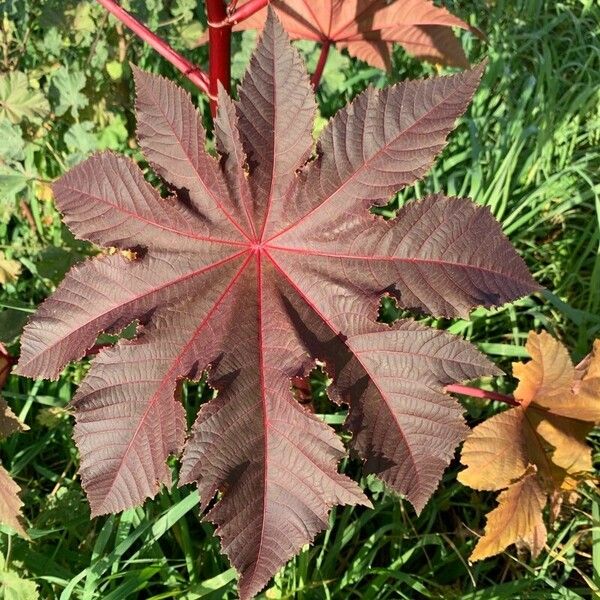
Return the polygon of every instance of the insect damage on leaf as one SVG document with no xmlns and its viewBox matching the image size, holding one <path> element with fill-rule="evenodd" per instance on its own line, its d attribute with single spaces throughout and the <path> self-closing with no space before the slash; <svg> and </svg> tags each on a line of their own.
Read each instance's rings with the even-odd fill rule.
<svg viewBox="0 0 600 600">
<path fill-rule="evenodd" d="M 552 513 L 556 516 L 562 502 L 573 500 L 578 483 L 593 480 L 592 452 L 585 440 L 592 427 L 600 422 L 600 341 L 595 341 L 593 353 L 578 367 L 574 366 L 565 347 L 547 333 L 537 334 L 531 331 L 526 347 L 531 357 L 531 362 L 513 364 L 513 373 L 520 380 L 514 396 L 522 405 L 496 415 L 474 428 L 464 444 L 461 460 L 467 467 L 458 477 L 461 482 L 478 490 L 503 491 L 498 498 L 498 507 L 489 514 L 485 532 L 471 556 L 471 560 L 480 560 L 498 554 L 513 543 L 527 547 L 535 558 L 541 551 L 547 538 L 542 512 L 550 500 Z"/>
<path fill-rule="evenodd" d="M 319 42 L 328 41 L 348 50 L 350 54 L 378 68 L 390 69 L 393 43 L 398 43 L 409 53 L 420 59 L 438 64 L 468 68 L 469 64 L 459 41 L 452 32 L 453 27 L 470 31 L 481 38 L 482 33 L 452 14 L 444 8 L 435 6 L 432 0 L 324 0 L 309 3 L 304 0 L 271 0 L 270 4 L 276 11 L 284 27 L 292 39 L 305 39 Z M 235 25 L 234 30 L 262 29 L 267 15 L 266 8 Z M 240 10 L 250 0 L 238 3 Z M 198 43 L 206 43 L 206 34 Z"/>
<path fill-rule="evenodd" d="M 137 338 L 100 351 L 73 401 L 83 484 L 95 515 L 137 506 L 171 481 L 166 458 L 183 450 L 186 436 L 185 413 L 176 393 L 182 379 L 198 379 L 206 369 L 218 396 L 202 406 L 184 451 L 180 482 L 197 482 L 204 510 L 218 491 L 222 492 L 206 517 L 216 525 L 223 547 L 240 574 L 240 597 L 248 599 L 260 591 L 277 570 L 327 525 L 329 508 L 337 504 L 370 504 L 356 483 L 336 470 L 345 448 L 333 430 L 298 402 L 291 384 L 321 360 L 333 381 L 331 395 L 351 406 L 347 426 L 366 467 L 421 510 L 466 431 L 459 404 L 442 391 L 447 384 L 498 372 L 474 347 L 453 336 L 406 319 L 391 327 L 376 322 L 379 299 L 387 291 L 403 305 L 442 315 L 463 315 L 475 305 L 496 306 L 538 288 L 488 210 L 463 199 L 434 196 L 407 205 L 395 220 L 385 221 L 370 214 L 369 207 L 419 179 L 430 166 L 478 86 L 482 67 L 451 77 L 409 82 L 384 90 L 365 92 L 333 119 L 320 138 L 317 159 L 312 160 L 315 101 L 305 68 L 272 11 L 234 103 L 221 89 L 215 129 L 220 161 L 207 154 L 201 121 L 187 94 L 168 80 L 136 70 L 138 141 L 156 172 L 173 186 L 174 197 L 165 201 L 130 160 L 107 153 L 94 156 L 65 174 L 53 187 L 57 203 L 74 235 L 105 247 L 137 250 L 133 261 L 118 254 L 99 256 L 74 267 L 30 322 L 23 336 L 19 374 L 55 378 L 64 365 L 83 356 L 101 331 L 116 331 L 136 319 L 140 323 Z"/>
<path fill-rule="evenodd" d="M 27 537 L 21 521 L 21 511 L 22 503 L 19 497 L 20 488 L 12 479 L 7 471 L 0 464 L 0 524 L 8 526 L 22 536 Z M 18 419 L 4 400 L 0 397 L 0 441 L 6 438 L 14 433 L 27 430 L 29 428 Z"/>
</svg>

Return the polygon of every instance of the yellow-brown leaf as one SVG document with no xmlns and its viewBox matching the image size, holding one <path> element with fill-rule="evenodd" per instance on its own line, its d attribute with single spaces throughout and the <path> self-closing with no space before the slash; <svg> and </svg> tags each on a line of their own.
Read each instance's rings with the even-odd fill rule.
<svg viewBox="0 0 600 600">
<path fill-rule="evenodd" d="M 552 402 L 555 398 L 559 400 L 570 393 L 575 375 L 575 370 L 566 348 L 546 332 L 538 334 L 530 332 L 526 346 L 526 348 L 532 360 L 527 363 L 513 363 L 513 374 L 520 381 L 514 396 L 527 406 L 530 402 L 535 401 L 539 404 L 542 399 L 546 402 Z"/>
<path fill-rule="evenodd" d="M 531 411 L 534 420 L 535 431 L 551 448 L 548 454 L 551 462 L 563 469 L 569 474 L 576 474 L 593 471 L 591 448 L 584 442 L 592 427 L 591 423 L 556 415 L 549 413 L 543 414 L 537 411 Z"/>
<path fill-rule="evenodd" d="M 529 462 L 522 432 L 524 416 L 524 409 L 517 407 L 496 415 L 474 428 L 464 444 L 461 457 L 461 461 L 467 468 L 458 474 L 458 480 L 462 483 L 478 490 L 498 490 L 503 489 L 522 476 L 528 467 Z"/>
<path fill-rule="evenodd" d="M 0 284 L 12 283 L 17 280 L 19 275 L 21 271 L 21 266 L 19 262 L 14 260 L 8 259 L 5 258 L 4 254 L 0 251 Z"/>
<path fill-rule="evenodd" d="M 546 497 L 539 484 L 535 468 L 529 468 L 523 478 L 509 487 L 498 496 L 498 506 L 488 516 L 484 534 L 477 544 L 470 558 L 473 561 L 481 560 L 500 553 L 513 543 L 527 547 L 530 551 L 533 557 L 538 556 L 546 541 L 547 534 L 542 515 L 542 511 L 546 503 Z"/>
<path fill-rule="evenodd" d="M 540 552 L 546 537 L 542 509 L 550 497 L 553 515 L 558 515 L 562 504 L 576 501 L 578 484 L 594 480 L 591 450 L 585 440 L 595 423 L 600 423 L 600 343 L 596 341 L 593 352 L 575 368 L 565 347 L 548 334 L 531 332 L 526 347 L 531 357 L 530 362 L 513 364 L 513 373 L 520 381 L 514 395 L 521 405 L 496 415 L 474 428 L 464 444 L 461 461 L 467 468 L 458 475 L 459 481 L 479 490 L 504 490 L 498 497 L 499 505 L 489 516 L 484 535 L 473 552 L 472 560 L 478 560 L 496 554 L 512 543 L 524 544 L 530 548 L 534 556 Z"/>
<path fill-rule="evenodd" d="M 28 427 L 18 419 L 7 404 L 6 401 L 0 398 L 0 440 L 5 438 L 14 433 L 28 429 Z"/>
<path fill-rule="evenodd" d="M 22 503 L 18 495 L 20 491 L 19 487 L 12 479 L 7 471 L 0 466 L 0 523 L 11 528 L 24 537 L 28 537 L 21 522 L 21 511 Z"/>
</svg>

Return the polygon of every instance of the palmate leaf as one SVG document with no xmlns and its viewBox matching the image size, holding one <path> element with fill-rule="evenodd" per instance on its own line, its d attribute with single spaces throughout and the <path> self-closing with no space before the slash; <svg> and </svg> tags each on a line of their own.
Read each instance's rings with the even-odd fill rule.
<svg viewBox="0 0 600 600">
<path fill-rule="evenodd" d="M 467 68 L 469 64 L 459 41 L 452 32 L 452 27 L 468 30 L 482 38 L 480 31 L 472 27 L 442 7 L 435 6 L 431 0 L 339 0 L 322 0 L 318 3 L 305 0 L 271 0 L 270 4 L 276 11 L 284 27 L 292 39 L 305 39 L 320 42 L 327 40 L 347 49 L 350 54 L 378 68 L 391 68 L 392 47 L 394 42 L 399 44 L 410 54 L 420 59 L 438 64 Z M 266 8 L 235 25 L 234 30 L 262 29 L 267 15 Z M 241 9 L 249 0 L 243 0 L 238 5 Z M 205 35 L 199 43 L 207 41 Z"/>
<path fill-rule="evenodd" d="M 528 547 L 533 557 L 537 557 L 546 542 L 546 532 L 542 512 L 550 500 L 553 514 L 557 514 L 563 501 L 575 500 L 577 485 L 584 481 L 595 482 L 591 449 L 584 440 L 594 426 L 600 423 L 600 341 L 596 340 L 593 351 L 582 365 L 574 367 L 566 348 L 547 333 L 530 332 L 526 346 L 531 358 L 528 363 L 513 363 L 513 373 L 520 380 L 514 395 L 521 405 L 493 416 L 473 429 L 464 444 L 461 461 L 467 468 L 459 473 L 459 481 L 476 489 L 490 491 L 504 490 L 498 495 L 498 505 L 488 516 L 485 532 L 472 553 L 471 560 L 481 560 L 499 553 L 512 544 Z"/>
<path fill-rule="evenodd" d="M 19 374 L 55 378 L 66 363 L 82 357 L 101 331 L 116 331 L 136 319 L 139 323 L 138 336 L 99 353 L 73 401 L 83 483 L 95 515 L 136 506 L 171 481 L 166 459 L 181 452 L 186 436 L 184 411 L 176 395 L 180 379 L 198 379 L 206 369 L 219 395 L 202 407 L 185 448 L 180 481 L 198 483 L 204 509 L 218 492 L 219 496 L 206 518 L 215 523 L 225 551 L 240 573 L 240 597 L 249 599 L 263 587 L 276 570 L 326 526 L 329 508 L 337 504 L 369 504 L 358 485 L 336 470 L 345 449 L 333 430 L 295 401 L 290 381 L 309 372 L 316 358 L 325 362 L 334 382 L 331 398 L 351 405 L 347 426 L 366 467 L 421 509 L 466 430 L 458 402 L 443 393 L 444 385 L 497 372 L 493 365 L 466 342 L 406 319 L 390 327 L 376 322 L 378 302 L 383 293 L 394 294 L 401 304 L 445 315 L 465 314 L 474 305 L 496 305 L 537 289 L 534 282 L 487 209 L 476 207 L 466 200 L 435 196 L 408 205 L 394 221 L 386 222 L 369 214 L 369 206 L 423 176 L 477 87 L 483 67 L 453 77 L 401 84 L 386 91 L 368 91 L 335 117 L 320 139 L 316 159 L 310 161 L 315 103 L 305 68 L 272 11 L 235 103 L 221 90 L 215 128 L 219 161 L 206 153 L 201 122 L 188 96 L 171 81 L 136 70 L 138 137 L 147 159 L 176 192 L 174 197 L 162 199 L 131 161 L 107 153 L 94 156 L 65 174 L 53 188 L 68 227 L 79 237 L 103 246 L 136 251 L 133 261 L 119 253 L 92 259 L 75 267 L 29 323 L 23 337 Z"/>
<path fill-rule="evenodd" d="M 11 123 L 16 124 L 20 123 L 24 118 L 34 121 L 38 121 L 49 112 L 49 104 L 43 94 L 39 91 L 31 89 L 26 75 L 18 70 L 0 75 L 0 120 L 6 120 Z"/>
</svg>

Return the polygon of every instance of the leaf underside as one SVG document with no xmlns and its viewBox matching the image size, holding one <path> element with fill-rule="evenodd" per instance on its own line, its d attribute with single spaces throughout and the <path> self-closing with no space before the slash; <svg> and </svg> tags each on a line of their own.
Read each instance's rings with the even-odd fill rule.
<svg viewBox="0 0 600 600">
<path fill-rule="evenodd" d="M 68 362 L 82 357 L 101 331 L 116 331 L 137 319 L 138 336 L 99 353 L 73 401 L 83 483 L 95 515 L 137 506 L 171 481 L 166 459 L 184 450 L 180 482 L 198 482 L 204 509 L 218 492 L 218 500 L 206 517 L 216 524 L 225 551 L 240 573 L 240 597 L 250 599 L 289 558 L 326 526 L 329 508 L 337 504 L 370 504 L 356 483 L 336 470 L 345 449 L 333 430 L 295 401 L 290 380 L 307 374 L 318 358 L 334 379 L 332 398 L 350 405 L 347 427 L 367 469 L 422 509 L 466 430 L 458 403 L 442 391 L 447 384 L 498 372 L 493 365 L 466 342 L 406 319 L 391 327 L 375 322 L 381 294 L 393 294 L 401 305 L 441 315 L 465 315 L 472 307 L 497 305 L 537 289 L 535 284 L 489 212 L 464 199 L 434 196 L 410 204 L 391 222 L 376 218 L 367 209 L 424 175 L 477 88 L 483 67 L 456 76 L 402 84 L 386 90 L 365 92 L 334 118 L 322 136 L 314 160 L 311 134 L 316 105 L 304 66 L 272 11 L 235 103 L 221 90 L 215 128 L 219 158 L 215 159 L 204 150 L 204 132 L 190 98 L 172 82 L 136 69 L 138 140 L 148 160 L 173 189 L 173 197 L 161 198 L 130 160 L 107 153 L 94 156 L 65 174 L 53 187 L 57 203 L 74 235 L 102 246 L 137 251 L 133 261 L 119 254 L 94 258 L 74 268 L 25 329 L 19 374 L 55 378 Z M 187 443 L 184 411 L 176 395 L 181 379 L 199 379 L 206 370 L 219 395 L 202 407 Z"/>
<path fill-rule="evenodd" d="M 469 63 L 459 42 L 452 30 L 453 26 L 483 37 L 480 31 L 472 27 L 442 7 L 438 7 L 430 0 L 328 0 L 313 3 L 303 0 L 271 0 L 270 6 L 274 8 L 284 27 L 292 39 L 305 39 L 320 42 L 327 40 L 347 49 L 350 54 L 378 68 L 390 69 L 393 43 L 398 43 L 410 54 L 422 60 L 442 65 L 469 68 Z M 234 30 L 263 29 L 267 14 L 267 7 L 235 25 Z M 252 0 L 244 0 L 237 5 L 241 8 Z"/>
</svg>

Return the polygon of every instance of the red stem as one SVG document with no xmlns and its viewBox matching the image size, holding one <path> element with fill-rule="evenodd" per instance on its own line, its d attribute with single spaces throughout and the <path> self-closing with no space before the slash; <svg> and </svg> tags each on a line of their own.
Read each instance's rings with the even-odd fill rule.
<svg viewBox="0 0 600 600">
<path fill-rule="evenodd" d="M 216 100 L 218 92 L 218 81 L 222 84 L 226 90 L 230 91 L 231 67 L 231 34 L 232 28 L 231 24 L 221 25 L 227 18 L 227 7 L 224 0 L 206 0 L 207 19 L 209 26 L 209 94 L 211 98 L 211 111 L 214 117 L 216 113 Z"/>
<path fill-rule="evenodd" d="M 474 397 L 499 401 L 514 406 L 520 406 L 520 404 L 514 397 L 496 392 L 484 390 L 477 388 L 456 384 L 445 386 L 445 391 Z"/>
<path fill-rule="evenodd" d="M 319 85 L 327 60 L 332 43 L 331 40 L 324 40 L 322 44 L 321 51 L 318 61 L 316 69 L 314 73 L 311 78 L 311 82 L 315 90 Z"/>
<path fill-rule="evenodd" d="M 207 75 L 191 62 L 177 52 L 168 44 L 121 7 L 113 0 L 97 0 L 101 5 L 152 47 L 175 67 L 203 92 L 209 94 L 209 81 Z"/>
<path fill-rule="evenodd" d="M 234 25 L 248 18 L 269 4 L 269 0 L 250 0 L 236 11 L 235 6 L 238 2 L 232 3 L 229 8 L 229 13 L 224 23 Z"/>
</svg>

